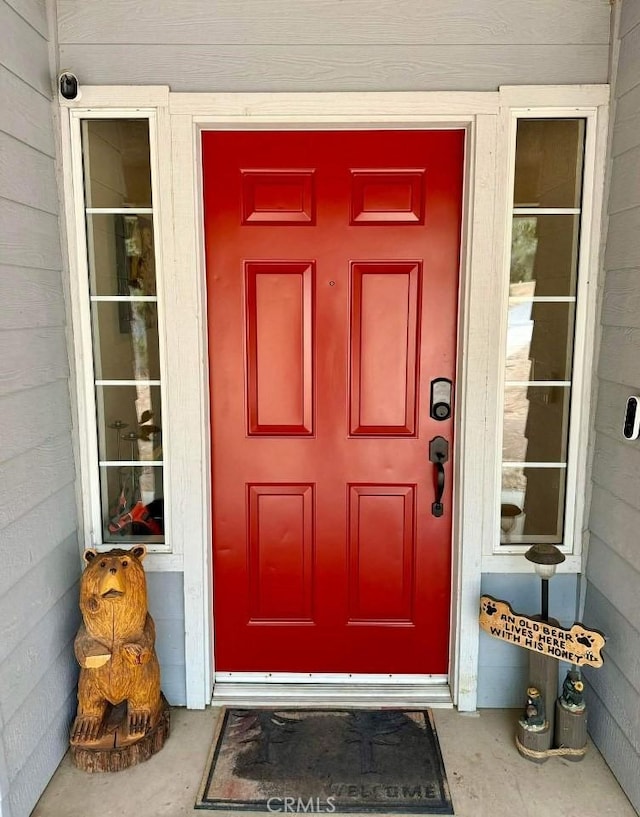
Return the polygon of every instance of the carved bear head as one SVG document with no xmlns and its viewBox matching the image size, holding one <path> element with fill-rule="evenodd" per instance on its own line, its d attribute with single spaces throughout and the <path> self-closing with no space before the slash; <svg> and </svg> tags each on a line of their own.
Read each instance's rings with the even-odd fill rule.
<svg viewBox="0 0 640 817">
<path fill-rule="evenodd" d="M 125 641 L 143 630 L 147 612 L 147 597 L 145 571 L 141 563 L 147 552 L 145 546 L 136 546 L 130 550 L 114 549 L 101 554 L 90 548 L 84 552 L 86 567 L 82 575 L 80 591 L 80 606 L 87 631 L 95 638 L 105 643 Z"/>
</svg>

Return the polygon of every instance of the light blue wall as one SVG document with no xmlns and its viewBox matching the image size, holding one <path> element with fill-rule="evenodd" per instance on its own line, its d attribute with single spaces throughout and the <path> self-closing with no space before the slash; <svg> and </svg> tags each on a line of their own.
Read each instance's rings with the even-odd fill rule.
<svg viewBox="0 0 640 817">
<path fill-rule="evenodd" d="M 478 708 L 521 707 L 524 703 L 528 681 L 528 650 L 503 642 L 481 631 L 480 635 L 478 701 Z M 482 574 L 482 591 L 498 599 L 508 601 L 516 612 L 530 616 L 540 613 L 541 584 L 534 572 L 526 574 Z M 549 608 L 550 616 L 557 619 L 562 626 L 570 626 L 576 621 L 578 580 L 576 575 L 556 575 L 549 583 Z M 564 678 L 567 666 L 560 661 L 559 682 Z"/>
<path fill-rule="evenodd" d="M 186 706 L 184 605 L 183 574 L 175 572 L 163 572 L 151 573 L 147 572 L 147 582 L 149 611 L 154 619 L 156 630 L 156 649 L 161 667 L 162 690 L 170 704 L 176 706 Z"/>
</svg>

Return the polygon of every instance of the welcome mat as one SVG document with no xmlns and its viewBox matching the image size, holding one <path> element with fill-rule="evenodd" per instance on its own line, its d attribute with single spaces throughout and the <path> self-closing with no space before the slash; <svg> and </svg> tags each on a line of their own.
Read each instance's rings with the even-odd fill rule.
<svg viewBox="0 0 640 817">
<path fill-rule="evenodd" d="M 387 710 L 225 709 L 221 717 L 195 808 L 216 810 L 263 811 L 271 813 L 337 813 L 352 812 L 442 814 L 453 815 L 453 811 L 442 758 L 430 710 Z"/>
</svg>

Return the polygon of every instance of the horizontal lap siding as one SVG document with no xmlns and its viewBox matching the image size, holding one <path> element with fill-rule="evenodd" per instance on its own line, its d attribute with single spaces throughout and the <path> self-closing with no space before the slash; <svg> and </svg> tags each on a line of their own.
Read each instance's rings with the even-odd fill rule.
<svg viewBox="0 0 640 817">
<path fill-rule="evenodd" d="M 482 0 L 472 3 L 467 0 L 451 0 L 445 4 L 406 0 L 314 0 L 308 3 L 297 0 L 241 0 L 215 0 L 183 0 L 178 4 L 157 0 L 134 4 L 131 0 L 112 0 L 107 4 L 88 4 L 82 0 L 58 0 L 59 37 L 61 43 L 120 43 L 143 42 L 160 45 L 170 43 L 238 44 L 368 44 L 381 42 L 443 44 L 527 44 L 533 42 L 608 44 L 608 3 L 589 0 L 537 0 L 534 5 L 528 0 Z"/>
<path fill-rule="evenodd" d="M 394 45 L 378 44 L 369 46 L 295 45 L 287 46 L 241 45 L 173 45 L 155 46 L 144 43 L 133 47 L 126 45 L 61 45 L 63 63 L 73 66 L 81 82 L 88 84 L 165 84 L 175 91 L 268 92 L 329 91 L 496 90 L 499 84 L 529 84 L 597 83 L 605 81 L 607 70 L 607 50 L 605 46 L 516 46 Z"/>
<path fill-rule="evenodd" d="M 2 817 L 27 817 L 68 746 L 68 729 L 76 707 L 77 666 L 72 645 L 80 620 L 78 600 L 79 561 L 69 387 L 69 369 L 59 230 L 45 8 L 40 0 L 0 0 L 0 28 L 3 32 L 0 73 L 3 114 L 0 129 L 0 335 L 0 426 L 5 429 L 0 450 L 0 683 L 0 807 Z M 182 575 L 176 574 L 149 574 L 150 607 L 156 619 L 164 691 L 171 704 L 185 704 L 184 629 Z"/>
<path fill-rule="evenodd" d="M 309 3 L 298 0 L 216 0 L 187 0 L 178 4 L 155 0 L 143 3 L 120 0 L 103 4 L 69 0 L 58 0 L 58 16 L 61 60 L 87 84 L 167 84 L 175 91 L 240 91 L 425 90 L 494 90 L 501 84 L 599 83 L 607 81 L 610 5 L 604 0 L 483 0 L 471 3 L 467 0 L 439 3 L 405 0 L 315 0 Z"/>
<path fill-rule="evenodd" d="M 0 437 L 0 743 L 0 809 L 3 817 L 27 817 L 67 748 L 69 723 L 73 713 L 77 668 L 71 645 L 79 622 L 77 583 L 80 569 L 71 428 L 68 363 L 51 102 L 51 87 L 45 3 L 41 0 L 0 0 L 0 93 L 3 99 L 0 126 L 0 344 Z"/>
<path fill-rule="evenodd" d="M 589 723 L 590 733 L 636 808 L 640 810 L 640 747 L 638 727 L 640 720 L 640 615 L 637 601 L 640 590 L 640 549 L 637 544 L 640 527 L 640 442 L 626 442 L 621 434 L 626 398 L 640 390 L 640 0 L 622 0 L 619 23 L 620 48 L 614 92 L 611 179 L 608 206 L 609 217 L 604 260 L 605 272 L 602 305 L 602 333 L 598 375 L 598 397 L 595 421 L 595 438 L 589 548 L 584 619 L 587 624 L 600 629 L 608 636 L 603 669 L 585 671 L 588 683 Z"/>
</svg>

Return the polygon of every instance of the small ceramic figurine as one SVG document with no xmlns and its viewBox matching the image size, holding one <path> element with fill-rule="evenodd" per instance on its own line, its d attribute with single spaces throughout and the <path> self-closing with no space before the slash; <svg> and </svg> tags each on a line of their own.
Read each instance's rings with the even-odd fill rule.
<svg viewBox="0 0 640 817">
<path fill-rule="evenodd" d="M 540 731 L 544 729 L 547 724 L 545 715 L 544 702 L 539 690 L 534 687 L 527 688 L 527 700 L 523 716 L 519 722 L 525 729 L 533 731 Z"/>
<path fill-rule="evenodd" d="M 579 712 L 584 710 L 586 705 L 584 699 L 584 685 L 579 670 L 569 670 L 563 683 L 562 692 L 560 699 L 560 704 L 563 708 L 573 712 Z"/>
</svg>

